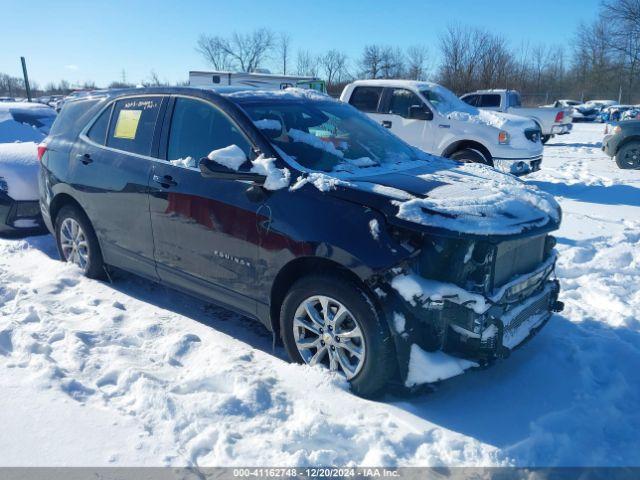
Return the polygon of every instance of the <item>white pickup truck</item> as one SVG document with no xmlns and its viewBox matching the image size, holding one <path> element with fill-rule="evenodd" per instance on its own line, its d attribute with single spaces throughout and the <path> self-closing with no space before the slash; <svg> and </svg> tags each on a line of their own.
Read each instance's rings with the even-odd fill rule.
<svg viewBox="0 0 640 480">
<path fill-rule="evenodd" d="M 570 109 L 541 107 L 526 108 L 521 106 L 521 96 L 516 90 L 494 89 L 489 90 L 480 90 L 463 95 L 461 99 L 468 104 L 484 110 L 490 110 L 508 113 L 529 118 L 531 119 L 538 125 L 542 132 L 542 142 L 545 143 L 551 138 L 556 135 L 561 135 L 570 133 L 572 126 L 572 118 Z"/>
<path fill-rule="evenodd" d="M 522 175 L 539 169 L 542 159 L 541 131 L 531 120 L 511 115 L 480 110 L 461 101 L 454 93 L 435 83 L 401 80 L 359 80 L 347 85 L 341 95 L 341 100 L 366 113 L 408 143 L 429 153 L 462 161 L 484 163 L 513 174 Z"/>
</svg>

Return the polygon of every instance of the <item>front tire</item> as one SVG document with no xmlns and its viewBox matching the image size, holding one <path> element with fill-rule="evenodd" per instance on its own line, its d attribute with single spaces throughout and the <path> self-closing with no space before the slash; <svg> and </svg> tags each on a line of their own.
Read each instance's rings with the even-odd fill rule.
<svg viewBox="0 0 640 480">
<path fill-rule="evenodd" d="M 490 165 L 490 163 L 483 153 L 475 149 L 469 148 L 464 148 L 453 153 L 450 157 L 452 159 L 464 163 L 478 163 L 488 165 Z"/>
<path fill-rule="evenodd" d="M 321 364 L 344 375 L 350 383 L 352 391 L 363 397 L 372 397 L 380 392 L 393 375 L 397 363 L 392 339 L 386 321 L 380 317 L 369 296 L 359 285 L 335 275 L 319 274 L 302 278 L 292 286 L 282 305 L 280 323 L 282 340 L 291 360 L 298 363 Z"/>
<path fill-rule="evenodd" d="M 541 140 L 542 144 L 546 144 L 552 137 L 551 135 L 542 135 Z"/>
<path fill-rule="evenodd" d="M 636 169 L 640 168 L 640 142 L 634 141 L 626 144 L 621 147 L 618 151 L 615 157 L 615 160 L 619 168 L 624 169 Z"/>
<path fill-rule="evenodd" d="M 104 265 L 99 243 L 92 227 L 84 212 L 72 205 L 65 205 L 57 214 L 55 228 L 57 247 L 63 261 L 74 264 L 80 268 L 85 276 L 89 278 L 104 278 Z"/>
</svg>

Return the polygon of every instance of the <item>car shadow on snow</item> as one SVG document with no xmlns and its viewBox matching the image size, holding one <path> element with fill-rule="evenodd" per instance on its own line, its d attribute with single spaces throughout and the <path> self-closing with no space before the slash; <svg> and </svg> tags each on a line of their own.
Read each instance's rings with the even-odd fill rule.
<svg viewBox="0 0 640 480">
<path fill-rule="evenodd" d="M 458 432 L 499 448 L 516 447 L 511 453 L 517 462 L 525 453 L 517 447 L 518 442 L 529 439 L 537 431 L 545 431 L 556 438 L 578 434 L 583 424 L 589 424 L 590 415 L 598 415 L 598 422 L 616 429 L 621 426 L 612 424 L 619 420 L 621 412 L 636 410 L 640 395 L 640 390 L 633 391 L 629 386 L 640 380 L 640 373 L 626 361 L 636 363 L 640 358 L 640 333 L 627 328 L 613 328 L 603 322 L 591 319 L 576 325 L 561 315 L 554 315 L 536 337 L 512 353 L 510 357 L 482 370 L 470 371 L 435 385 L 432 392 L 404 399 L 388 395 L 385 399 L 397 407 L 438 426 Z M 605 444 L 609 441 L 603 436 L 597 440 Z M 584 458 L 588 458 L 589 452 L 583 452 Z M 612 410 L 610 402 L 617 403 Z"/>
<path fill-rule="evenodd" d="M 154 282 L 123 271 L 118 270 L 110 273 L 111 281 L 107 280 L 103 281 L 112 288 L 128 296 L 169 311 L 182 315 L 246 343 L 252 347 L 258 349 L 282 359 L 286 359 L 286 353 L 283 348 L 277 345 L 274 350 L 272 334 L 259 322 L 219 306 L 198 299 Z M 52 235 L 34 237 L 28 237 L 23 240 L 31 247 L 41 251 L 54 260 L 59 260 L 59 255 Z"/>
<path fill-rule="evenodd" d="M 629 206 L 640 207 L 640 188 L 628 185 L 616 184 L 608 186 L 600 185 L 587 185 L 582 183 L 570 184 L 547 182 L 543 181 L 532 180 L 527 183 L 535 186 L 553 195 L 571 199 L 586 203 L 596 203 L 608 205 L 625 205 Z"/>
<path fill-rule="evenodd" d="M 598 142 L 580 143 L 581 142 L 573 143 L 564 143 L 550 142 L 545 144 L 545 148 L 550 147 L 561 147 L 584 148 L 595 148 L 600 149 L 602 146 L 602 142 Z"/>
</svg>

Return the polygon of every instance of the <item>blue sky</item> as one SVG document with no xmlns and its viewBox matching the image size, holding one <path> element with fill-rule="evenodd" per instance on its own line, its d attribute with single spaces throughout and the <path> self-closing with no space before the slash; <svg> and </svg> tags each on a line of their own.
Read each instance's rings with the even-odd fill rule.
<svg viewBox="0 0 640 480">
<path fill-rule="evenodd" d="M 232 0 L 220 1 L 186 0 L 179 1 L 119 0 L 92 2 L 81 1 L 5 0 L 0 38 L 0 72 L 20 75 L 20 55 L 27 57 L 30 76 L 41 85 L 64 78 L 72 82 L 95 81 L 100 87 L 120 78 L 124 68 L 128 81 L 139 82 L 149 78 L 150 70 L 155 70 L 161 79 L 171 81 L 186 80 L 190 69 L 206 69 L 206 65 L 194 48 L 200 33 L 225 35 L 235 31 L 242 32 L 265 26 L 276 32 L 290 33 L 294 52 L 299 48 L 319 52 L 334 48 L 341 49 L 355 60 L 367 42 L 403 46 L 425 44 L 436 58 L 438 37 L 450 23 L 480 26 L 502 34 L 512 44 L 530 43 L 569 44 L 580 21 L 591 21 L 596 15 L 600 0 L 538 0 L 534 2 L 517 0 L 440 0 L 370 1 L 328 0 L 268 1 Z"/>
</svg>

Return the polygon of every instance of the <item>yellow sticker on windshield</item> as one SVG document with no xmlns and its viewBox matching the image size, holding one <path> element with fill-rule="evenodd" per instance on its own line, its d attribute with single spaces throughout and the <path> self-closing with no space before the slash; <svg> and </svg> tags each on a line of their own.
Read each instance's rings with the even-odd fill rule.
<svg viewBox="0 0 640 480">
<path fill-rule="evenodd" d="M 114 132 L 114 138 L 135 139 L 136 133 L 142 112 L 142 110 L 121 110 L 119 113 Z"/>
</svg>

